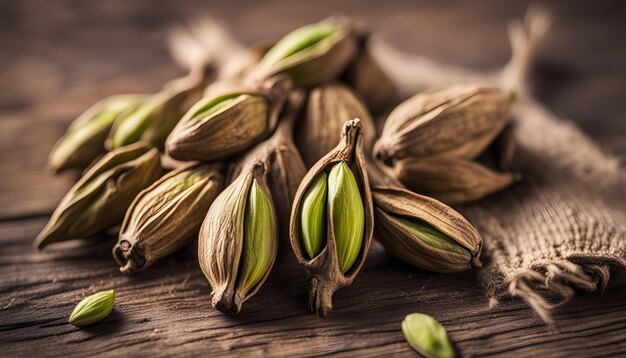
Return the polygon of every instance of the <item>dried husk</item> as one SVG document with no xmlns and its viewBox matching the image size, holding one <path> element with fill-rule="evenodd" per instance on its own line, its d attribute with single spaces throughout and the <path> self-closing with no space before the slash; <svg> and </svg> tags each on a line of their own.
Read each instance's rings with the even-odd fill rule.
<svg viewBox="0 0 626 358">
<path fill-rule="evenodd" d="M 195 160 L 204 161 L 213 161 L 223 159 L 248 149 L 266 138 L 275 130 L 280 113 L 292 84 L 288 78 L 282 77 L 277 77 L 255 85 L 243 85 L 224 82 L 216 83 L 208 88 L 204 98 L 194 105 L 183 117 L 169 136 L 166 143 L 166 151 L 174 159 L 189 161 Z"/>
<path fill-rule="evenodd" d="M 268 185 L 266 179 L 268 169 L 263 162 L 253 162 L 242 170 L 235 180 L 215 199 L 208 212 L 200 229 L 198 247 L 198 257 L 201 269 L 212 287 L 211 299 L 213 307 L 225 313 L 238 313 L 241 309 L 243 303 L 257 292 L 267 278 L 275 261 L 278 245 L 278 238 L 276 218 Z M 265 272 L 256 284 L 247 290 L 240 275 L 245 257 L 243 252 L 247 221 L 245 217 L 246 205 L 248 194 L 255 182 L 261 188 L 270 204 L 270 214 L 272 223 L 266 228 L 264 238 L 266 239 L 264 251 L 258 250 L 252 254 L 261 255 L 267 265 Z"/>
<path fill-rule="evenodd" d="M 359 119 L 347 121 L 342 131 L 342 138 L 338 145 L 311 168 L 302 181 L 296 194 L 292 208 L 290 226 L 290 236 L 291 244 L 297 259 L 307 273 L 308 279 L 309 303 L 309 309 L 316 312 L 321 317 L 326 316 L 332 309 L 332 295 L 338 289 L 350 285 L 360 270 L 364 261 L 370 245 L 373 233 L 373 217 L 372 200 L 367 173 L 365 167 L 365 160 L 363 152 L 363 125 Z M 353 266 L 345 274 L 341 272 L 338 260 L 332 216 L 327 216 L 327 232 L 324 249 L 315 257 L 310 260 L 301 246 L 299 215 L 303 197 L 309 186 L 321 173 L 331 166 L 342 161 L 347 163 L 355 178 L 360 192 L 364 210 L 364 233 L 358 258 Z"/>
<path fill-rule="evenodd" d="M 368 43 L 369 37 L 363 36 L 360 42 L 360 49 L 354 60 L 348 67 L 343 77 L 344 81 L 361 96 L 371 112 L 376 113 L 386 108 L 393 100 L 396 93 L 395 85 L 371 55 Z"/>
<path fill-rule="evenodd" d="M 196 164 L 192 163 L 171 172 L 166 175 L 137 195 L 127 212 L 121 228 L 117 244 L 113 247 L 113 256 L 120 266 L 120 271 L 124 273 L 133 273 L 146 269 L 156 261 L 173 253 L 188 243 L 196 237 L 203 220 L 211 204 L 222 189 L 223 178 L 220 172 L 221 165 Z"/>
<path fill-rule="evenodd" d="M 375 157 L 391 166 L 397 160 L 407 158 L 442 157 L 473 159 L 483 152 L 506 125 L 511 101 L 511 93 L 503 90 L 467 85 L 438 90 L 431 90 L 420 93 L 402 103 L 390 113 L 385 123 L 381 136 L 374 146 Z"/>
<path fill-rule="evenodd" d="M 516 174 L 507 172 L 497 172 L 480 163 L 470 160 L 454 158 L 436 158 L 418 159 L 408 158 L 396 162 L 393 168 L 394 175 L 408 188 L 419 193 L 435 198 L 449 205 L 456 205 L 477 200 L 506 188 L 513 184 L 520 177 Z"/>
<path fill-rule="evenodd" d="M 201 98 L 204 88 L 216 77 L 212 67 L 206 64 L 201 64 L 191 70 L 188 76 L 168 82 L 160 92 L 151 96 L 133 110 L 116 120 L 110 133 L 106 145 L 110 148 L 117 148 L 140 141 L 145 141 L 160 149 L 164 148 L 165 140 L 188 109 Z"/>
<path fill-rule="evenodd" d="M 88 170 L 84 175 L 69 191 L 55 210 L 50 220 L 35 240 L 34 244 L 36 248 L 40 249 L 54 242 L 90 237 L 103 231 L 121 222 L 127 209 L 136 195 L 159 178 L 162 170 L 158 150 L 142 142 L 117 149 L 107 154 Z"/>
<path fill-rule="evenodd" d="M 368 109 L 352 90 L 347 86 L 338 82 L 331 82 L 313 88 L 309 93 L 306 110 L 302 119 L 298 125 L 296 136 L 296 141 L 306 165 L 310 167 L 334 148 L 340 140 L 343 126 L 345 122 L 355 118 L 359 118 L 364 128 L 363 132 L 365 152 L 369 152 L 375 138 L 375 126 Z"/>
<path fill-rule="evenodd" d="M 335 16 L 314 24 L 300 28 L 287 35 L 271 48 L 250 75 L 251 80 L 267 79 L 280 74 L 285 74 L 291 77 L 297 86 L 311 86 L 332 80 L 340 75 L 356 54 L 357 50 L 357 39 L 354 25 L 348 18 Z M 326 35 L 320 35 L 321 29 Z"/>
<path fill-rule="evenodd" d="M 262 161 L 268 169 L 267 181 L 276 210 L 281 236 L 285 241 L 289 241 L 289 223 L 292 204 L 299 185 L 307 171 L 306 167 L 300 154 L 293 141 L 293 133 L 294 123 L 304 100 L 304 92 L 297 90 L 292 90 L 275 132 L 272 136 L 255 147 L 239 161 L 230 176 L 236 177 L 243 167 L 254 161 Z"/>
<path fill-rule="evenodd" d="M 108 134 L 115 120 L 126 113 L 133 110 L 145 95 L 115 95 L 103 99 L 91 107 L 71 123 L 66 132 L 57 142 L 50 153 L 47 165 L 50 170 L 57 173 L 70 169 L 76 169 L 83 170 L 98 157 L 106 152 L 104 144 Z"/>
</svg>

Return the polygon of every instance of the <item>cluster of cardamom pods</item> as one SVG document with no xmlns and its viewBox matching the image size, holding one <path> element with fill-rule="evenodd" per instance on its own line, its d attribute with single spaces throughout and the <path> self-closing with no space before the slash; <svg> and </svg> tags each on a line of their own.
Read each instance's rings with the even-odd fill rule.
<svg viewBox="0 0 626 358">
<path fill-rule="evenodd" d="M 160 92 L 150 95 L 117 95 L 102 100 L 73 122 L 50 154 L 49 166 L 52 171 L 84 170 L 83 176 L 67 193 L 34 243 L 38 249 L 59 241 L 95 237 L 119 226 L 118 242 L 112 244 L 112 253 L 122 272 L 129 274 L 143 270 L 192 242 L 197 242 L 199 265 L 212 289 L 212 307 L 227 313 L 239 313 L 244 302 L 257 293 L 272 271 L 280 245 L 289 245 L 307 275 L 309 309 L 324 317 L 331 311 L 334 291 L 350 285 L 361 270 L 374 237 L 393 255 L 419 268 L 444 273 L 460 272 L 480 265 L 482 239 L 474 227 L 449 205 L 476 200 L 514 183 L 515 175 L 489 168 L 482 158 L 489 151 L 507 152 L 500 156 L 510 158 L 513 146 L 506 123 L 512 94 L 498 89 L 470 86 L 429 90 L 399 104 L 386 118 L 380 138 L 372 115 L 386 113 L 397 100 L 393 84 L 368 53 L 368 36 L 361 27 L 345 17 L 334 17 L 295 30 L 256 56 L 249 55 L 238 70 L 208 61 L 195 61 L 188 76 L 166 84 Z"/>
</svg>

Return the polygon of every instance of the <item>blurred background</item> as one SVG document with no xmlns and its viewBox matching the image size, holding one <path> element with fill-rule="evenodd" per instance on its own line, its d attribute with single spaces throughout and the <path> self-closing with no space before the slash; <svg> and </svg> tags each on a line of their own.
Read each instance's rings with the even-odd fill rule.
<svg viewBox="0 0 626 358">
<path fill-rule="evenodd" d="M 48 151 L 73 119 L 96 101 L 107 95 L 118 93 L 148 93 L 157 91 L 165 81 L 183 75 L 184 71 L 176 66 L 168 54 L 166 35 L 171 26 L 208 14 L 224 22 L 246 44 L 264 39 L 274 39 L 301 25 L 319 20 L 334 13 L 341 13 L 363 20 L 373 32 L 404 50 L 418 53 L 436 60 L 481 70 L 496 70 L 506 63 L 510 55 L 507 27 L 509 21 L 522 18 L 527 8 L 535 2 L 525 1 L 347 1 L 327 0 L 305 1 L 280 0 L 266 1 L 146 1 L 58 1 L 0 0 L 0 133 L 0 172 L 17 171 L 22 173 L 20 183 L 2 182 L 0 204 L 10 201 L 14 203 L 4 214 L 5 218 L 42 210 L 42 200 L 50 202 L 43 207 L 54 207 L 71 180 L 48 179 L 49 183 L 42 184 L 43 170 Z M 553 1 L 544 3 L 556 19 L 539 54 L 532 78 L 535 95 L 559 116 L 572 119 L 604 147 L 623 158 L 626 154 L 626 49 L 623 42 L 626 31 L 626 3 L 603 1 Z M 18 190 L 21 185 L 37 186 L 41 189 L 22 193 Z M 16 157 L 28 160 L 8 160 Z M 38 206 L 29 207 L 35 200 Z"/>
</svg>

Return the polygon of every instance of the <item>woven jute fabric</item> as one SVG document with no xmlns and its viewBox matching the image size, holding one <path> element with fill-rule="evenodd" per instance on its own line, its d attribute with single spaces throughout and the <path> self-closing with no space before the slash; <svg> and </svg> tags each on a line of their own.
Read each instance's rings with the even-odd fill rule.
<svg viewBox="0 0 626 358">
<path fill-rule="evenodd" d="M 535 101 L 523 100 L 515 106 L 513 115 L 519 148 L 514 161 L 514 169 L 522 174 L 523 180 L 507 190 L 460 209 L 477 228 L 484 239 L 486 264 L 480 275 L 493 305 L 504 295 L 521 296 L 547 322 L 553 322 L 549 311 L 557 305 L 564 303 L 578 291 L 602 293 L 608 281 L 611 267 L 626 269 L 626 214 L 623 209 L 626 197 L 626 175 L 616 159 L 605 153 L 570 122 L 557 118 Z"/>
<path fill-rule="evenodd" d="M 626 200 L 626 174 L 617 159 L 605 153 L 570 121 L 558 118 L 531 96 L 526 79 L 538 50 L 552 23 L 551 15 L 543 8 L 534 7 L 529 9 L 524 20 L 510 22 L 509 35 L 512 51 L 512 58 L 501 71 L 484 73 L 436 62 L 419 55 L 400 51 L 384 41 L 373 41 L 371 49 L 373 55 L 398 86 L 400 97 L 406 98 L 424 89 L 439 88 L 460 84 L 478 84 L 516 90 L 519 100 L 512 106 L 515 135 L 519 143 L 513 166 L 523 179 L 510 188 L 472 204 L 456 208 L 476 226 L 484 240 L 483 260 L 486 264 L 479 274 L 493 305 L 504 295 L 522 297 L 547 322 L 552 322 L 550 311 L 553 307 L 566 301 L 579 291 L 602 292 L 609 280 L 611 268 L 626 269 L 626 214 L 624 210 Z"/>
</svg>

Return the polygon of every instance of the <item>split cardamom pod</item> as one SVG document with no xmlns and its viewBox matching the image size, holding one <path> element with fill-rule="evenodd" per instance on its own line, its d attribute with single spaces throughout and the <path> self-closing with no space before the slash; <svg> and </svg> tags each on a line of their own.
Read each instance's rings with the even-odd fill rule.
<svg viewBox="0 0 626 358">
<path fill-rule="evenodd" d="M 280 235 L 285 241 L 289 241 L 289 223 L 292 204 L 299 185 L 307 171 L 306 167 L 298 150 L 293 142 L 293 130 L 294 124 L 305 97 L 302 90 L 294 89 L 290 94 L 284 109 L 281 114 L 279 123 L 273 135 L 253 148 L 235 167 L 231 175 L 235 178 L 241 170 L 254 161 L 262 161 L 268 169 L 267 181 L 277 213 L 277 220 L 281 231 Z"/>
<path fill-rule="evenodd" d="M 372 186 L 372 193 L 374 205 L 375 236 L 392 255 L 416 267 L 440 273 L 451 273 L 464 271 L 472 268 L 481 266 L 480 255 L 482 248 L 482 239 L 476 229 L 460 214 L 446 205 L 436 200 L 399 187 L 389 186 Z"/>
<path fill-rule="evenodd" d="M 202 66 L 193 69 L 188 76 L 171 81 L 165 85 L 162 91 L 149 97 L 132 111 L 114 122 L 107 145 L 112 148 L 117 148 L 140 141 L 145 141 L 160 149 L 164 148 L 164 143 L 167 137 L 187 110 L 200 98 L 204 89 L 214 76 L 210 67 Z"/>
<path fill-rule="evenodd" d="M 288 74 L 297 86 L 311 86 L 331 80 L 340 75 L 355 55 L 357 50 L 356 34 L 349 19 L 341 17 L 331 17 L 320 22 L 302 27 L 291 32 L 276 43 L 265 55 L 250 75 L 252 79 L 265 79 L 280 74 Z"/>
<path fill-rule="evenodd" d="M 105 152 L 104 142 L 111 127 L 116 119 L 136 107 L 142 97 L 141 95 L 116 95 L 105 98 L 97 103 L 72 122 L 64 135 L 57 142 L 49 155 L 48 168 L 56 173 L 69 169 L 78 169 L 83 170 L 99 156 Z"/>
<path fill-rule="evenodd" d="M 418 94 L 399 105 L 389 114 L 380 137 L 374 147 L 374 155 L 390 166 L 397 160 L 408 158 L 447 157 L 473 159 L 482 153 L 485 149 L 502 130 L 506 124 L 511 100 L 510 92 L 489 88 L 474 86 L 457 86 L 446 89 L 426 91 Z"/>
<path fill-rule="evenodd" d="M 174 129 L 167 139 L 166 148 L 169 155 L 175 159 L 189 161 L 195 160 L 204 161 L 210 161 L 219 160 L 246 150 L 267 137 L 275 129 L 279 115 L 291 86 L 291 81 L 283 77 L 266 81 L 258 87 L 245 87 L 233 85 L 226 83 L 217 83 L 207 89 L 207 94 L 187 112 Z"/>
<path fill-rule="evenodd" d="M 376 113 L 386 108 L 392 101 L 395 95 L 396 91 L 395 85 L 375 60 L 370 55 L 367 36 L 363 36 L 360 40 L 360 50 L 354 60 L 348 67 L 343 77 L 347 84 L 355 90 L 363 99 L 369 109 L 372 113 Z"/>
<path fill-rule="evenodd" d="M 75 326 L 80 327 L 86 326 L 97 322 L 107 317 L 113 309 L 115 297 L 115 293 L 114 290 L 109 290 L 96 293 L 85 298 L 77 305 L 71 314 L 69 319 L 69 323 Z"/>
<path fill-rule="evenodd" d="M 420 193 L 437 199 L 449 205 L 455 205 L 475 201 L 506 188 L 513 184 L 519 178 L 515 174 L 507 172 L 497 172 L 479 163 L 470 160 L 454 158 L 435 158 L 419 159 L 408 158 L 397 161 L 392 169 L 397 179 L 401 181 L 407 188 Z"/>
<path fill-rule="evenodd" d="M 364 140 L 365 152 L 370 152 L 375 136 L 375 125 L 367 108 L 348 86 L 337 82 L 331 82 L 312 88 L 309 94 L 305 113 L 297 128 L 296 139 L 306 165 L 310 167 L 335 147 L 340 140 L 343 126 L 345 122 L 355 118 L 359 118 L 364 128 Z"/>
<path fill-rule="evenodd" d="M 456 355 L 453 347 L 448 337 L 446 330 L 440 323 L 430 316 L 419 313 L 414 313 L 406 316 L 401 325 L 404 337 L 412 348 L 422 355 L 429 358 L 454 358 Z"/>
<path fill-rule="evenodd" d="M 296 257 L 308 274 L 309 308 L 320 316 L 326 316 L 332 309 L 332 295 L 337 289 L 350 285 L 360 270 L 368 252 L 373 233 L 373 220 L 372 201 L 363 151 L 363 126 L 359 118 L 346 122 L 343 128 L 341 140 L 337 146 L 315 164 L 306 175 L 299 187 L 293 204 L 290 225 L 290 241 Z"/>
<path fill-rule="evenodd" d="M 120 270 L 125 273 L 133 273 L 147 268 L 154 262 L 173 253 L 191 241 L 197 234 L 204 218 L 211 204 L 222 188 L 222 177 L 219 166 L 198 164 L 189 164 L 169 173 L 138 194 L 128 210 L 121 228 L 118 241 L 113 250 L 113 256 L 120 266 Z"/>
<path fill-rule="evenodd" d="M 225 313 L 238 313 L 244 302 L 256 293 L 267 278 L 276 258 L 278 246 L 278 237 L 275 210 L 266 181 L 267 167 L 261 162 L 254 162 L 242 171 L 238 176 L 213 202 L 202 224 L 199 236 L 198 255 L 200 266 L 212 289 L 212 306 Z"/>
<path fill-rule="evenodd" d="M 50 220 L 40 233 L 35 240 L 34 245 L 40 249 L 54 242 L 88 237 L 99 233 L 121 222 L 127 209 L 136 195 L 159 178 L 162 170 L 158 150 L 141 142 L 120 148 L 108 153 L 95 163 L 69 191 L 54 212 Z"/>
</svg>

